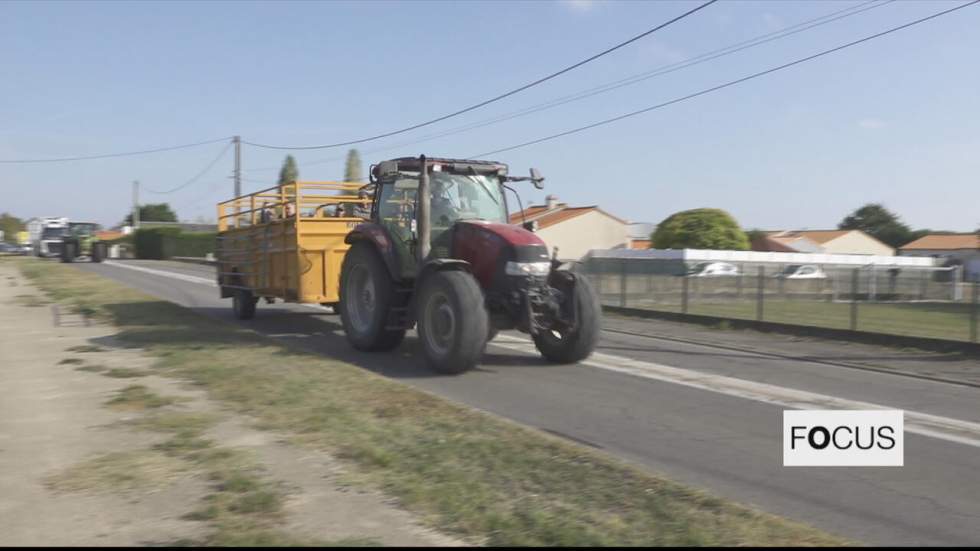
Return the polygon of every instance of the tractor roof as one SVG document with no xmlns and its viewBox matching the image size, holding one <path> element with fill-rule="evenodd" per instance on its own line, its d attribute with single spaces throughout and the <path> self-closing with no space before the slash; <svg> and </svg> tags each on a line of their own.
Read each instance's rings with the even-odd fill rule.
<svg viewBox="0 0 980 551">
<path fill-rule="evenodd" d="M 509 167 L 505 164 L 491 161 L 473 160 L 455 159 L 432 157 L 427 157 L 426 162 L 430 164 L 438 164 L 442 165 L 451 172 L 469 172 L 471 169 L 483 174 L 490 173 L 506 175 Z M 402 157 L 388 161 L 398 163 L 398 170 L 411 171 L 419 171 L 419 157 Z M 374 165 L 372 169 L 375 176 L 378 177 L 378 165 Z"/>
</svg>

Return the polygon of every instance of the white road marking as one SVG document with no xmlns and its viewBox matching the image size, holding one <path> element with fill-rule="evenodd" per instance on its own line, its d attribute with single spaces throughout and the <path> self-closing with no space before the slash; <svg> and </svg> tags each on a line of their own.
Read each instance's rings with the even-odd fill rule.
<svg viewBox="0 0 980 551">
<path fill-rule="evenodd" d="M 884 405 L 846 399 L 720 375 L 706 373 L 623 357 L 599 353 L 595 353 L 581 364 L 588 366 L 681 385 L 740 398 L 777 405 L 793 409 L 833 409 L 854 410 L 901 409 Z M 980 424 L 940 416 L 905 410 L 905 431 L 977 447 L 980 447 Z M 537 354 L 535 347 L 528 341 L 506 335 L 500 335 L 490 344 L 532 354 Z"/>
<path fill-rule="evenodd" d="M 849 410 L 900 409 L 894 407 L 846 399 L 741 379 L 678 368 L 661 364 L 601 353 L 595 353 L 582 364 L 588 366 L 686 386 L 720 394 L 797 409 L 845 409 Z M 940 416 L 905 410 L 905 431 L 980 448 L 980 424 Z M 217 287 L 214 280 L 167 271 L 148 268 L 121 263 L 106 261 L 105 264 L 194 283 Z M 537 355 L 537 351 L 531 341 L 499 334 L 490 345 Z M 323 305 L 303 304 L 309 308 L 327 310 Z"/>
<path fill-rule="evenodd" d="M 105 261 L 104 264 L 151 274 L 159 276 L 172 278 L 184 281 L 216 287 L 218 286 L 216 280 L 167 271 L 148 268 L 129 264 L 110 261 Z"/>
</svg>

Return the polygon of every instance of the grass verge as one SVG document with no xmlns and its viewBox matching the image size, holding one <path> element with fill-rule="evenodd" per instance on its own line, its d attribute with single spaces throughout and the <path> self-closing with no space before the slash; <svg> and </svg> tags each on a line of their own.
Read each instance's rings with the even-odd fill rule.
<svg viewBox="0 0 980 551">
<path fill-rule="evenodd" d="M 121 491 L 163 487 L 180 477 L 186 475 L 188 468 L 182 461 L 152 450 L 142 450 L 134 452 L 118 452 L 101 455 L 73 466 L 57 474 L 48 477 L 45 482 L 50 489 L 60 492 L 103 491 Z"/>
<path fill-rule="evenodd" d="M 339 361 L 282 346 L 273 340 L 152 298 L 98 276 L 58 264 L 26 261 L 20 264 L 24 274 L 52 296 L 120 326 L 120 342 L 143 348 L 160 359 L 155 372 L 189 379 L 209 392 L 211 397 L 258 418 L 263 427 L 293 435 L 294 441 L 331 452 L 354 469 L 358 481 L 383 489 L 436 528 L 491 545 L 838 545 L 846 542 L 815 529 L 705 494 L 620 462 L 605 455 L 437 398 Z M 238 518 L 275 509 L 275 499 L 251 487 L 247 481 L 229 479 L 219 467 L 214 475 L 223 491 L 196 513 L 213 521 L 227 515 L 227 527 L 219 530 L 224 545 L 263 542 L 265 531 L 235 530 Z M 201 462 L 233 460 L 219 457 L 192 432 L 178 432 L 157 450 L 167 454 L 193 454 Z M 110 405 L 147 409 L 155 401 L 137 384 L 110 401 Z M 248 499 L 234 490 L 245 488 Z"/>
</svg>

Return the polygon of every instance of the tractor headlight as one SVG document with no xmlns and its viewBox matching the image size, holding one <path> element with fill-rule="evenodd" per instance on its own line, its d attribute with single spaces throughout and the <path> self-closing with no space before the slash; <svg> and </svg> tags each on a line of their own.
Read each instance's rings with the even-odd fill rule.
<svg viewBox="0 0 980 551">
<path fill-rule="evenodd" d="M 545 276 L 550 272 L 551 263 L 546 261 L 540 262 L 517 262 L 509 261 L 506 265 L 506 274 L 514 276 Z"/>
</svg>

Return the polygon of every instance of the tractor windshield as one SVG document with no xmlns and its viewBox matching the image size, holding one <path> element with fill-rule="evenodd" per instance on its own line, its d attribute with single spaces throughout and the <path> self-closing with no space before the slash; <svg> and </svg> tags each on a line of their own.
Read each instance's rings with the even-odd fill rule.
<svg viewBox="0 0 980 551">
<path fill-rule="evenodd" d="M 446 227 L 460 219 L 478 219 L 494 222 L 507 223 L 507 212 L 499 181 L 496 177 L 481 175 L 463 175 L 440 172 L 435 172 L 430 175 L 431 195 L 431 214 L 433 227 Z"/>
</svg>

